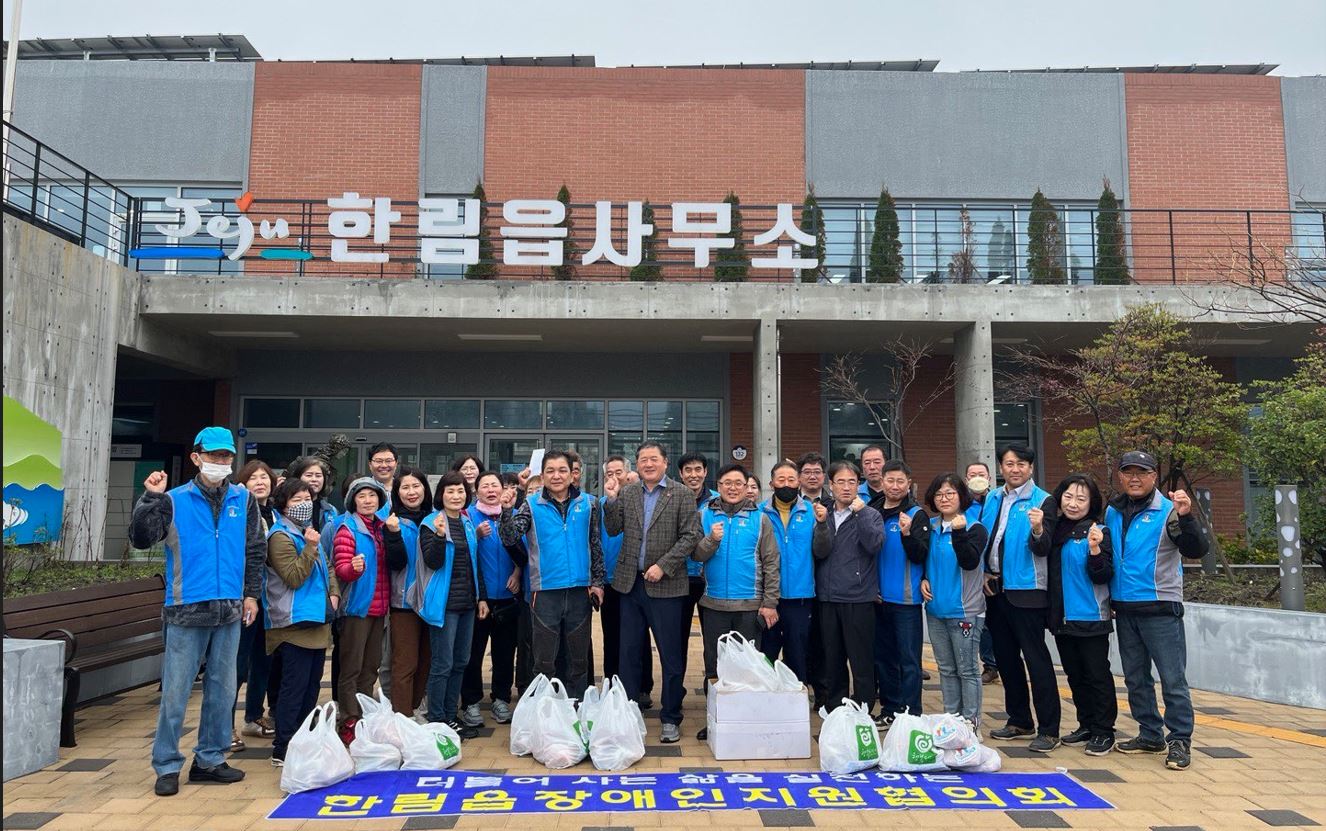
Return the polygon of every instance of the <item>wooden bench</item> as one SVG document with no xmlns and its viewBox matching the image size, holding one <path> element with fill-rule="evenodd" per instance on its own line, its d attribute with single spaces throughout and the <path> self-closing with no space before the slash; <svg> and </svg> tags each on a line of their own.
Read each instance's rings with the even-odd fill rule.
<svg viewBox="0 0 1326 831">
<path fill-rule="evenodd" d="M 102 584 L 84 588 L 34 595 L 7 600 L 4 605 L 3 624 L 5 637 L 37 639 L 59 639 L 65 641 L 65 679 L 60 742 L 62 747 L 74 747 L 74 711 L 78 701 L 81 674 L 160 654 L 164 651 L 161 615 L 164 598 L 164 578 L 158 575 L 147 579 Z"/>
</svg>

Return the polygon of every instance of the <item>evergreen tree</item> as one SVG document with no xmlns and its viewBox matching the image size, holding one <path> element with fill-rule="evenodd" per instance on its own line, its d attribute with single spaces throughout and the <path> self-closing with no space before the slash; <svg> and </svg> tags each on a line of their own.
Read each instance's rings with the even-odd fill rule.
<svg viewBox="0 0 1326 831">
<path fill-rule="evenodd" d="M 661 268 L 657 261 L 656 242 L 656 234 L 652 233 L 642 238 L 641 262 L 632 268 L 629 274 L 630 281 L 640 281 L 649 282 L 658 281 L 661 276 Z M 654 225 L 654 211 L 650 202 L 645 202 L 642 209 L 642 223 L 649 225 Z"/>
<path fill-rule="evenodd" d="M 574 240 L 574 224 L 572 220 L 572 212 L 569 189 L 564 183 L 559 190 L 556 199 L 564 205 L 565 211 L 564 219 L 558 226 L 568 230 L 562 241 L 562 265 L 552 267 L 552 272 L 554 279 L 563 281 L 576 279 L 576 258 L 580 255 Z"/>
<path fill-rule="evenodd" d="M 801 257 L 815 259 L 818 264 L 814 269 L 801 269 L 800 278 L 802 282 L 815 283 L 826 278 L 827 274 L 826 253 L 826 234 L 824 226 L 824 214 L 818 203 L 812 185 L 803 202 L 800 229 L 805 233 L 814 237 L 816 245 L 808 251 L 804 247 L 800 253 Z"/>
<path fill-rule="evenodd" d="M 1027 266 L 1032 284 L 1064 284 L 1067 278 L 1059 256 L 1061 248 L 1058 214 L 1055 208 L 1038 188 L 1032 199 L 1027 228 L 1028 244 L 1028 255 Z"/>
<path fill-rule="evenodd" d="M 471 197 L 479 202 L 478 262 L 470 265 L 466 268 L 465 275 L 466 279 L 491 279 L 497 275 L 493 249 L 488 230 L 486 196 L 482 182 L 478 182 Z"/>
<path fill-rule="evenodd" d="M 741 282 L 746 280 L 750 265 L 744 242 L 739 198 L 730 192 L 723 201 L 731 206 L 731 231 L 725 236 L 734 240 L 733 248 L 715 250 L 717 259 L 714 269 L 715 282 Z"/>
<path fill-rule="evenodd" d="M 872 283 L 897 283 L 902 280 L 903 268 L 902 248 L 899 223 L 895 202 L 886 187 L 881 192 L 876 208 L 866 281 Z"/>
<path fill-rule="evenodd" d="M 1118 201 L 1110 186 L 1109 180 L 1105 178 L 1095 221 L 1096 231 L 1096 258 L 1094 274 L 1094 282 L 1099 285 L 1118 285 L 1131 283 L 1126 257 L 1122 220 Z"/>
</svg>

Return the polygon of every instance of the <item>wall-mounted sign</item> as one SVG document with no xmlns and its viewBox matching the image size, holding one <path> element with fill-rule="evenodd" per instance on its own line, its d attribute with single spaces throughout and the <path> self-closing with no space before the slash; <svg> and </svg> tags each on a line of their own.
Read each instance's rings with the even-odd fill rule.
<svg viewBox="0 0 1326 831">
<path fill-rule="evenodd" d="M 110 447 L 110 459 L 137 459 L 141 458 L 142 452 L 142 444 L 112 444 Z"/>
<path fill-rule="evenodd" d="M 748 454 L 747 448 L 743 445 L 736 445 L 732 448 L 731 455 L 734 461 L 741 462 L 747 458 Z"/>
</svg>

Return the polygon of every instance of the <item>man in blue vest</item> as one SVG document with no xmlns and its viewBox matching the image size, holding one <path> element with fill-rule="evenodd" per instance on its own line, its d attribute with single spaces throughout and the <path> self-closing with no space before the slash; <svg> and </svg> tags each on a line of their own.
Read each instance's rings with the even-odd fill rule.
<svg viewBox="0 0 1326 831">
<path fill-rule="evenodd" d="M 515 546 L 523 540 L 528 551 L 528 575 L 532 631 L 531 648 L 534 671 L 553 678 L 562 650 L 566 668 L 565 687 L 572 697 L 581 698 L 590 681 L 589 644 L 592 633 L 592 608 L 602 605 L 604 574 L 598 500 L 574 487 L 569 456 L 561 450 L 550 450 L 543 456 L 541 490 L 530 494 L 517 511 L 503 510 L 498 532 L 504 546 Z"/>
<path fill-rule="evenodd" d="M 1118 476 L 1121 493 L 1107 506 L 1105 518 L 1114 546 L 1114 573 L 1111 583 L 1111 605 L 1115 612 L 1120 656 L 1132 715 L 1139 725 L 1139 736 L 1115 746 L 1121 753 L 1166 753 L 1166 767 L 1180 771 L 1189 767 L 1194 716 L 1186 675 L 1186 645 L 1183 621 L 1182 558 L 1201 559 L 1210 545 L 1192 512 L 1191 497 L 1183 490 L 1174 490 L 1166 497 L 1157 489 L 1158 465 L 1154 455 L 1141 451 L 1130 451 L 1120 457 Z M 1151 669 L 1153 662 L 1159 674 L 1165 706 L 1163 720 L 1158 708 Z"/>
<path fill-rule="evenodd" d="M 205 660 L 206 672 L 198 737 L 188 781 L 232 784 L 244 779 L 244 772 L 226 765 L 224 753 L 230 745 L 236 685 L 236 663 L 241 622 L 251 626 L 256 618 L 267 549 L 260 513 L 254 496 L 242 487 L 228 483 L 236 450 L 232 434 L 224 427 L 208 427 L 197 433 L 190 458 L 200 472 L 192 481 L 168 491 L 166 473 L 156 470 L 144 482 L 145 492 L 134 507 L 129 530 L 130 544 L 142 550 L 164 542 L 165 573 L 164 642 L 159 715 L 151 762 L 156 773 L 155 794 L 166 797 L 177 793 L 184 756 L 178 751 L 185 713 L 194 680 Z"/>
<path fill-rule="evenodd" d="M 989 529 L 990 537 L 985 553 L 987 620 L 1005 693 L 1006 725 L 990 732 L 993 739 L 1008 740 L 1032 737 L 1027 749 L 1046 754 L 1058 747 L 1061 709 L 1056 675 L 1045 637 L 1048 626 L 1048 585 L 1046 561 L 1031 552 L 1031 522 L 1028 513 L 1034 508 L 1053 515 L 1054 499 L 1033 481 L 1035 454 L 1027 445 L 1012 443 L 1001 448 L 997 457 L 1005 485 L 989 494 L 983 505 L 980 524 Z M 1036 723 L 1032 719 L 1032 702 L 1035 707 Z"/>
<path fill-rule="evenodd" d="M 770 474 L 771 498 L 761 505 L 761 510 L 773 525 L 780 553 L 780 589 L 776 623 L 764 632 L 761 649 L 770 662 L 781 658 L 803 683 L 809 683 L 808 659 L 811 648 L 811 623 L 815 595 L 814 560 L 811 548 L 815 519 L 811 501 L 799 495 L 798 472 L 795 464 L 787 459 L 773 466 Z"/>
</svg>

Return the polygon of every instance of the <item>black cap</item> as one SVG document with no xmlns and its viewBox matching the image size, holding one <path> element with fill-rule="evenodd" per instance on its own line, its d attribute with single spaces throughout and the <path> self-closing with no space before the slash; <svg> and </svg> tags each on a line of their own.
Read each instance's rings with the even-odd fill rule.
<svg viewBox="0 0 1326 831">
<path fill-rule="evenodd" d="M 1122 470 L 1127 467 L 1138 467 L 1155 472 L 1158 468 L 1158 463 L 1154 456 L 1144 451 L 1137 450 L 1124 453 L 1120 458 L 1118 469 Z"/>
</svg>

